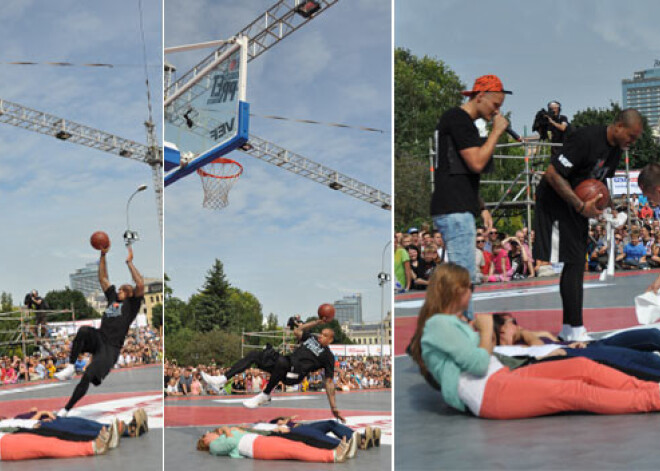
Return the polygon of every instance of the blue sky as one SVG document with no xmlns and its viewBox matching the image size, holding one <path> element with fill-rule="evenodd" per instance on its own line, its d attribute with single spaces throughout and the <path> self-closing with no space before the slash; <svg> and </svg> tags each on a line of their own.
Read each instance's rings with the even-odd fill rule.
<svg viewBox="0 0 660 471">
<path fill-rule="evenodd" d="M 145 276 L 160 276 L 162 269 L 162 251 L 150 168 L 144 164 L 0 123 L 0 199 L 3 228 L 0 234 L 0 291 L 11 292 L 15 304 L 21 304 L 24 293 L 36 288 L 43 294 L 52 289 L 62 289 L 69 284 L 69 273 L 97 259 L 98 253 L 89 246 L 89 236 L 96 230 L 105 230 L 115 242 L 108 259 L 111 282 L 120 283 L 131 280 L 124 263 L 125 253 L 121 237 L 125 228 L 125 208 L 128 197 L 142 182 L 150 185 L 147 191 L 135 197 L 131 206 L 131 225 L 143 239 L 135 245 L 135 264 Z M 3 26 L 0 30 L 0 61 L 66 61 L 76 63 L 109 63 L 118 65 L 114 69 L 98 68 L 0 65 L 0 98 L 144 143 L 146 139 L 143 123 L 148 117 L 137 1 L 131 0 L 104 2 L 4 0 L 0 14 Z M 162 12 L 159 0 L 143 0 L 146 45 L 155 117 L 160 137 Z"/>
<path fill-rule="evenodd" d="M 553 99 L 562 102 L 562 113 L 571 118 L 575 112 L 590 107 L 609 107 L 610 101 L 621 103 L 621 79 L 632 77 L 634 71 L 652 68 L 655 59 L 660 59 L 660 28 L 656 25 L 660 14 L 660 3 L 650 0 L 627 2 L 600 0 L 530 2 L 518 0 L 507 0 L 498 2 L 446 0 L 439 2 L 427 0 L 396 0 L 395 46 L 409 48 L 417 56 L 427 55 L 444 61 L 470 87 L 476 77 L 489 73 L 497 74 L 514 94 L 506 99 L 503 110 L 512 112 L 512 125 L 521 135 L 526 124 L 530 134 L 535 113 Z"/>
<path fill-rule="evenodd" d="M 241 162 L 245 171 L 229 195 L 230 206 L 218 212 L 202 209 L 202 190 L 198 175 L 193 175 L 166 188 L 166 269 L 176 296 L 186 299 L 200 288 L 215 258 L 222 260 L 230 284 L 254 294 L 262 303 L 264 315 L 275 312 L 283 323 L 291 314 L 313 315 L 319 305 L 359 291 L 363 296 L 363 317 L 367 320 L 379 320 L 381 300 L 376 275 L 381 269 L 383 248 L 391 236 L 391 213 L 241 153 L 231 153 L 230 157 Z M 391 193 L 391 11 L 389 3 L 375 0 L 341 1 L 248 65 L 248 99 L 253 113 L 368 126 L 389 131 L 383 134 L 252 118 L 249 132 L 385 191 Z M 167 0 L 165 8 L 165 47 L 227 38 L 235 34 L 273 4 L 272 0 L 246 2 Z M 209 52 L 193 52 L 167 56 L 181 74 Z M 384 266 L 389 267 L 392 260 L 387 249 Z M 388 286 L 386 309 L 391 305 Z"/>
</svg>

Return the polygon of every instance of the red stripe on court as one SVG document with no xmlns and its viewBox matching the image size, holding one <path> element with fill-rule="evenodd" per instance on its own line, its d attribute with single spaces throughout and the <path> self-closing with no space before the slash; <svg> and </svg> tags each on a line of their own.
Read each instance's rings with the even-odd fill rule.
<svg viewBox="0 0 660 471">
<path fill-rule="evenodd" d="M 584 324 L 587 330 L 596 332 L 610 330 L 621 329 L 639 325 L 634 307 L 619 307 L 617 308 L 588 308 L 583 310 L 583 316 Z M 562 317 L 562 309 L 548 309 L 546 310 L 522 311 L 507 311 L 515 316 L 520 325 L 531 330 L 545 330 L 555 333 L 561 331 Z M 405 350 L 415 331 L 418 317 L 395 318 L 395 343 L 394 347 L 395 355 L 405 354 Z"/>
<path fill-rule="evenodd" d="M 300 421 L 334 419 L 329 409 L 312 409 L 267 407 L 259 409 L 249 409 L 242 407 L 217 407 L 209 406 L 193 407 L 165 406 L 165 427 L 204 426 L 232 424 L 254 423 L 260 421 L 268 421 L 276 417 L 297 415 Z M 374 416 L 391 415 L 391 411 L 365 411 L 343 410 L 339 409 L 343 416 Z"/>
<path fill-rule="evenodd" d="M 56 411 L 64 407 L 69 398 L 67 395 L 66 397 L 46 398 L 21 399 L 10 401 L 4 401 L 0 402 L 0 415 L 10 417 L 29 411 L 33 406 L 40 410 L 45 410 Z M 90 395 L 86 396 L 77 403 L 76 407 L 103 402 L 133 397 L 137 395 L 161 395 L 162 391 L 141 391 L 139 392 L 111 393 Z M 134 407 L 141 407 L 138 404 Z"/>
<path fill-rule="evenodd" d="M 493 291 L 531 287 L 545 286 L 559 283 L 559 276 L 546 279 L 534 279 L 527 281 L 522 281 L 499 283 L 491 283 L 477 286 L 474 292 L 480 292 Z M 656 270 L 640 271 L 638 270 L 615 273 L 614 277 L 617 278 L 650 274 L 660 274 L 660 269 L 654 269 Z M 424 299 L 425 291 L 419 292 L 407 293 L 394 296 L 396 301 Z M 584 276 L 584 281 L 593 281 L 599 279 L 600 274 L 588 274 Z"/>
</svg>

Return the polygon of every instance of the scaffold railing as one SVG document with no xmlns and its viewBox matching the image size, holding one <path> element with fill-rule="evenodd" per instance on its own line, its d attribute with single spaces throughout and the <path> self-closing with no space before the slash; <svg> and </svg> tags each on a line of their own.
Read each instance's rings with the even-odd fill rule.
<svg viewBox="0 0 660 471">
<path fill-rule="evenodd" d="M 57 316 L 66 315 L 67 319 L 64 324 L 70 323 L 71 325 L 75 325 L 75 312 L 73 309 L 67 310 L 35 310 L 21 309 L 13 312 L 0 313 L 0 356 L 6 355 L 9 350 L 14 350 L 20 346 L 20 350 L 23 358 L 28 357 L 28 346 L 37 346 L 47 340 L 50 345 L 55 345 L 55 342 L 48 338 L 48 328 L 47 319 Z M 58 321 L 58 326 L 63 326 Z"/>
</svg>

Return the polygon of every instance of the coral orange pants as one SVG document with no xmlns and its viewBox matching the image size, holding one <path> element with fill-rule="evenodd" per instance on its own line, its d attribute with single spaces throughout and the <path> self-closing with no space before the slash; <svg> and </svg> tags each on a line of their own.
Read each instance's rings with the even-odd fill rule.
<svg viewBox="0 0 660 471">
<path fill-rule="evenodd" d="M 601 414 L 619 414 L 656 411 L 660 410 L 660 389 L 658 383 L 643 381 L 585 358 L 573 358 L 566 360 L 551 361 L 536 364 L 510 371 L 507 367 L 497 372 L 487 381 L 479 416 L 494 419 L 514 419 L 548 415 L 568 411 L 583 411 Z"/>
<path fill-rule="evenodd" d="M 263 436 L 258 436 L 253 443 L 253 458 L 261 460 L 296 460 L 312 462 L 323 462 L 330 463 L 334 462 L 334 451 L 312 447 L 301 442 L 294 441 L 279 437 Z"/>
<path fill-rule="evenodd" d="M 22 460 L 44 458 L 67 458 L 83 456 L 90 456 L 94 455 L 92 441 L 84 442 L 78 442 L 63 440 L 52 437 L 47 437 L 26 433 L 15 433 L 11 434 L 5 434 L 0 436 L 0 461 L 18 460 Z"/>
</svg>

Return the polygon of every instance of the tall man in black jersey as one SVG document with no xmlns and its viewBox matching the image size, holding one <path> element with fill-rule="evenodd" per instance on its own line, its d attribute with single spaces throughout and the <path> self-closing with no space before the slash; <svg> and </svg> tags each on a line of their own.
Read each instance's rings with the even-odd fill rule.
<svg viewBox="0 0 660 471">
<path fill-rule="evenodd" d="M 475 217 L 480 213 L 487 228 L 492 227 L 492 219 L 489 212 L 484 208 L 479 193 L 480 176 L 491 162 L 496 143 L 507 128 L 509 123 L 500 113 L 500 109 L 505 99 L 505 95 L 513 93 L 504 89 L 500 80 L 496 75 L 485 75 L 476 79 L 472 89 L 461 93 L 470 99 L 459 107 L 449 109 L 441 116 L 437 128 L 437 156 L 435 164 L 435 186 L 431 204 L 431 213 L 434 224 L 442 235 L 448 260 L 467 268 L 472 279 L 476 281 L 476 228 Z M 488 138 L 482 138 L 477 127 L 473 122 L 479 118 L 492 122 L 492 129 Z M 468 318 L 472 318 L 471 305 L 466 314 Z"/>
<path fill-rule="evenodd" d="M 135 286 L 128 284 L 121 285 L 118 290 L 110 283 L 107 272 L 106 257 L 109 247 L 101 251 L 98 273 L 99 281 L 107 299 L 108 305 L 103 315 L 99 330 L 85 325 L 79 329 L 72 344 L 69 359 L 69 364 L 60 372 L 55 375 L 58 379 L 63 380 L 71 379 L 75 371 L 74 364 L 80 354 L 86 352 L 93 354 L 92 360 L 75 389 L 70 399 L 64 408 L 58 412 L 58 416 L 65 416 L 86 393 L 91 383 L 98 387 L 115 364 L 119 355 L 130 326 L 138 314 L 143 300 L 144 290 L 144 283 L 141 275 L 133 264 L 133 255 L 132 248 L 128 245 L 128 254 L 126 262 L 134 282 Z"/>
<path fill-rule="evenodd" d="M 595 207 L 602 194 L 584 203 L 572 190 L 581 182 L 588 179 L 604 180 L 613 176 L 623 151 L 633 144 L 643 132 L 643 121 L 641 116 L 634 108 L 621 111 L 610 126 L 591 126 L 578 129 L 568 137 L 560 153 L 551 157 L 551 162 L 537 190 L 534 223 L 536 242 L 534 246 L 534 259 L 565 263 L 560 279 L 560 291 L 563 307 L 563 324 L 560 336 L 565 340 L 589 340 L 582 319 L 583 296 L 583 279 L 588 237 L 588 219 L 598 217 L 602 212 Z"/>
<path fill-rule="evenodd" d="M 260 369 L 270 373 L 270 379 L 267 385 L 260 394 L 243 402 L 244 407 L 255 408 L 267 403 L 271 400 L 271 391 L 281 382 L 287 385 L 299 384 L 310 373 L 323 367 L 325 376 L 325 389 L 332 413 L 339 421 L 346 422 L 336 407 L 334 377 L 334 356 L 328 347 L 334 340 L 334 331 L 329 328 L 323 329 L 318 337 L 306 331 L 312 328 L 327 322 L 323 319 L 319 319 L 297 326 L 294 330 L 294 334 L 299 342 L 299 346 L 291 355 L 285 356 L 281 355 L 268 345 L 265 349 L 251 352 L 231 367 L 225 375 L 213 376 L 201 372 L 202 377 L 216 392 L 225 385 L 229 379 L 245 370 L 254 364 Z"/>
</svg>

